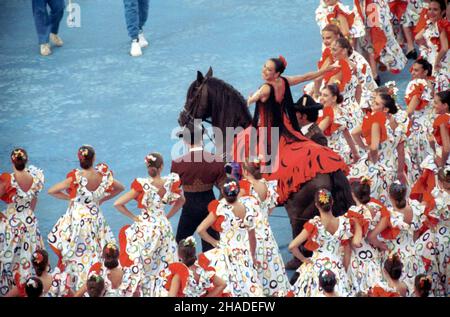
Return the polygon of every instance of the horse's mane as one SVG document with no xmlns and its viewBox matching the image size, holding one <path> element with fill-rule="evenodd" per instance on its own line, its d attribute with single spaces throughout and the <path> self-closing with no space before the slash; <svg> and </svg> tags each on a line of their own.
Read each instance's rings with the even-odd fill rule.
<svg viewBox="0 0 450 317">
<path fill-rule="evenodd" d="M 245 99 L 240 92 L 231 85 L 218 78 L 210 77 L 208 80 L 208 102 L 211 106 L 210 112 L 213 126 L 216 126 L 223 129 L 227 127 L 246 127 L 250 125 L 252 118 Z"/>
</svg>

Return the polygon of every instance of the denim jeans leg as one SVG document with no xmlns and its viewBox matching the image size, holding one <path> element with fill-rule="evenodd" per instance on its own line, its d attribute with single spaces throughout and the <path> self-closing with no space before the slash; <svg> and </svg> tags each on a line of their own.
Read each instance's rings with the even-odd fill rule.
<svg viewBox="0 0 450 317">
<path fill-rule="evenodd" d="M 125 16 L 127 27 L 129 37 L 133 40 L 138 39 L 139 29 L 139 15 L 138 0 L 123 0 L 124 4 L 125 12 Z"/>
<path fill-rule="evenodd" d="M 64 15 L 65 5 L 65 4 L 64 0 L 47 0 L 51 10 L 50 15 L 51 28 L 50 31 L 51 33 L 58 34 L 59 26 L 62 19 Z"/>
<path fill-rule="evenodd" d="M 139 30 L 142 31 L 142 29 L 146 22 L 148 17 L 149 4 L 149 0 L 139 0 Z"/>
<path fill-rule="evenodd" d="M 32 10 L 36 29 L 38 37 L 39 44 L 44 44 L 49 42 L 50 20 L 47 9 L 47 0 L 32 0 Z"/>
</svg>

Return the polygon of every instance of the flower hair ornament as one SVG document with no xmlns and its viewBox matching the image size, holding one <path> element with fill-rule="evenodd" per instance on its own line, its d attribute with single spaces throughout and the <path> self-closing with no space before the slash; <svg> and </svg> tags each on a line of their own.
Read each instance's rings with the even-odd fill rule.
<svg viewBox="0 0 450 317">
<path fill-rule="evenodd" d="M 17 150 L 14 150 L 11 156 L 11 158 L 14 162 L 15 161 L 19 159 L 21 159 L 25 160 L 27 158 L 25 153 L 24 151 L 20 149 L 15 149 Z"/>
<path fill-rule="evenodd" d="M 193 236 L 190 236 L 188 237 L 184 240 L 183 245 L 185 247 L 194 247 L 195 249 L 196 245 L 196 242 Z"/>
<path fill-rule="evenodd" d="M 35 279 L 31 278 L 29 278 L 26 283 L 27 286 L 30 287 L 35 288 L 35 290 L 38 286 L 38 285 Z"/>
<path fill-rule="evenodd" d="M 286 57 L 284 57 L 281 55 L 279 55 L 279 59 L 283 64 L 285 68 L 286 68 L 288 64 L 285 58 Z"/>
<path fill-rule="evenodd" d="M 153 163 L 151 162 L 155 162 L 157 159 L 154 155 L 150 154 L 148 154 L 145 158 L 145 160 L 144 160 L 147 166 L 149 166 Z"/>
<path fill-rule="evenodd" d="M 361 179 L 360 184 L 365 185 L 372 186 L 372 182 L 371 178 L 367 176 L 363 176 Z"/>
<path fill-rule="evenodd" d="M 428 282 L 430 284 L 432 284 L 432 280 L 430 276 L 424 276 L 420 278 L 419 283 L 419 284 L 422 289 L 425 285 L 424 286 L 425 282 Z"/>
<path fill-rule="evenodd" d="M 330 202 L 330 196 L 329 192 L 322 189 L 320 191 L 319 189 L 319 194 L 318 199 L 321 204 L 326 204 Z"/>
<path fill-rule="evenodd" d="M 335 279 L 335 275 L 331 270 L 327 269 L 325 269 L 320 273 L 321 277 L 324 282 L 330 282 Z"/>
<path fill-rule="evenodd" d="M 397 94 L 399 90 L 396 85 L 396 82 L 394 81 L 390 81 L 386 83 L 385 82 L 385 87 L 388 88 L 388 93 L 395 101 L 397 98 Z"/>
<path fill-rule="evenodd" d="M 236 181 L 231 181 L 225 184 L 224 185 L 224 189 L 225 193 L 229 196 L 237 196 L 239 192 L 239 188 Z"/>
<path fill-rule="evenodd" d="M 89 273 L 88 278 L 90 280 L 94 278 L 97 283 L 101 281 L 102 279 L 102 277 L 94 270 Z"/>
<path fill-rule="evenodd" d="M 113 243 L 109 242 L 106 246 L 106 249 L 112 250 L 116 251 L 117 250 L 117 246 Z"/>
<path fill-rule="evenodd" d="M 39 252 L 34 252 L 32 256 L 34 262 L 38 264 L 40 264 L 44 259 L 43 255 Z"/>
<path fill-rule="evenodd" d="M 87 158 L 89 154 L 89 150 L 86 148 L 81 148 L 78 152 L 78 157 L 81 161 L 82 160 Z"/>
</svg>

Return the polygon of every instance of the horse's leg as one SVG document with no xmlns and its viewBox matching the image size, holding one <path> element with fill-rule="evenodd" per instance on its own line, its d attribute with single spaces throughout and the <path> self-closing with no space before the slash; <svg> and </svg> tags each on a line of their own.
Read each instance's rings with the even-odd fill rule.
<svg viewBox="0 0 450 317">
<path fill-rule="evenodd" d="M 298 192 L 292 194 L 285 205 L 291 224 L 293 239 L 302 231 L 304 225 L 309 219 L 313 218 L 314 214 L 317 213 L 314 202 L 314 196 L 317 190 L 323 188 L 331 190 L 331 180 L 328 174 L 318 174 L 315 178 L 304 184 Z M 286 269 L 294 269 L 300 265 L 300 261 L 293 259 L 286 264 Z M 308 256 L 308 253 L 304 252 L 303 248 L 299 248 L 301 252 Z"/>
</svg>

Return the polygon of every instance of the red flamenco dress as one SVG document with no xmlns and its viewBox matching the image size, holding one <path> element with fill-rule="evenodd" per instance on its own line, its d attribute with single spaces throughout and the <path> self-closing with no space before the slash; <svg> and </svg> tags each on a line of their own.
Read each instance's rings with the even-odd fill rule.
<svg viewBox="0 0 450 317">
<path fill-rule="evenodd" d="M 238 135 L 235 141 L 234 154 L 235 161 L 242 162 L 251 156 L 262 154 L 266 157 L 265 172 L 264 178 L 268 180 L 278 180 L 279 203 L 284 204 L 292 193 L 297 192 L 303 184 L 313 179 L 319 174 L 327 174 L 339 171 L 348 172 L 348 168 L 344 160 L 336 153 L 330 149 L 319 145 L 302 135 L 298 126 L 293 107 L 293 101 L 289 84 L 286 78 L 282 77 L 285 88 L 282 100 L 276 100 L 274 88 L 270 85 L 270 96 L 266 102 L 257 101 L 253 122 L 253 127 L 260 128 L 268 128 L 267 134 L 258 129 L 257 134 L 258 149 L 251 148 L 249 142 L 255 136 L 252 132 L 252 126 L 246 129 Z M 271 128 L 279 128 L 279 138 L 271 138 Z M 278 142 L 278 146 L 271 143 Z M 273 147 L 273 154 L 271 148 Z"/>
</svg>

